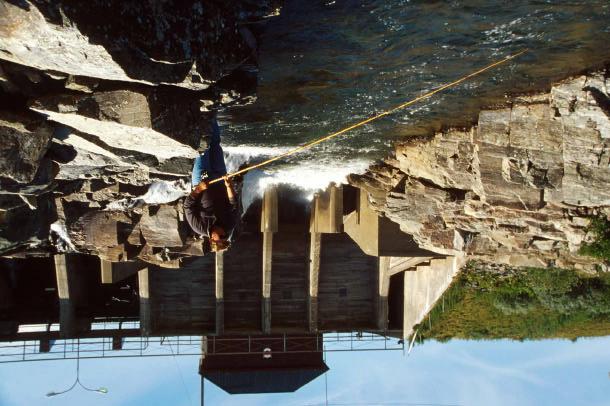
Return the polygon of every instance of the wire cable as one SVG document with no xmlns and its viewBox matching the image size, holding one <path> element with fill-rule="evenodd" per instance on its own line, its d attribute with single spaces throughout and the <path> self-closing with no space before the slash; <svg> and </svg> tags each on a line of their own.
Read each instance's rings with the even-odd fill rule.
<svg viewBox="0 0 610 406">
<path fill-rule="evenodd" d="M 456 86 L 461 83 L 495 67 L 505 63 L 529 51 L 525 49 L 488 65 L 456 80 L 446 84 L 426 93 L 383 112 L 337 131 L 326 136 L 307 143 L 259 163 L 247 167 L 226 175 L 227 178 L 231 178 L 257 168 L 265 166 L 271 163 L 304 150 L 331 139 L 376 120 L 412 105 L 422 100 L 429 98 L 437 93 Z M 223 181 L 223 178 L 218 178 L 208 182 L 211 184 L 218 182 Z"/>
</svg>

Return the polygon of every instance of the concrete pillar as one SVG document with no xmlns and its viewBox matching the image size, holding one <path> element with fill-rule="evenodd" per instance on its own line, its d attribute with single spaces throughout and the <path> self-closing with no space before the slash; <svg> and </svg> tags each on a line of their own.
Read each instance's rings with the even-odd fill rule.
<svg viewBox="0 0 610 406">
<path fill-rule="evenodd" d="M 265 232 L 263 235 L 263 264 L 262 287 L 262 328 L 264 334 L 271 334 L 271 281 L 272 259 L 272 252 L 273 232 Z"/>
<path fill-rule="evenodd" d="M 417 266 L 415 271 L 409 271 L 404 273 L 404 299 L 403 322 L 403 337 L 405 340 L 414 333 L 413 327 L 423 321 L 436 302 L 443 294 L 450 285 L 453 278 L 465 261 L 462 256 L 458 257 L 450 257 L 443 259 L 434 259 L 430 260 L 430 265 L 421 265 Z"/>
<path fill-rule="evenodd" d="M 273 233 L 278 232 L 278 197 L 276 188 L 273 187 L 266 190 L 264 195 L 261 216 L 261 231 L 263 235 L 262 270 L 262 305 L 261 312 L 263 333 L 267 334 L 271 334 L 271 289 L 272 267 L 273 243 Z"/>
<path fill-rule="evenodd" d="M 262 204 L 261 217 L 261 232 L 278 232 L 278 196 L 276 187 L 269 187 L 264 193 Z"/>
<path fill-rule="evenodd" d="M 140 330 L 142 335 L 146 336 L 150 335 L 152 327 L 151 316 L 152 318 L 150 298 L 149 273 L 148 267 L 138 271 L 138 284 L 140 304 L 139 302 L 140 310 Z"/>
<path fill-rule="evenodd" d="M 339 233 L 343 231 L 343 190 L 341 186 L 337 186 L 334 184 L 329 185 L 329 229 L 331 233 Z"/>
<path fill-rule="evenodd" d="M 317 332 L 318 328 L 318 291 L 320 267 L 321 243 L 321 234 L 313 232 L 310 235 L 310 252 L 309 250 L 310 258 L 308 280 L 308 316 L 309 332 Z"/>
<path fill-rule="evenodd" d="M 221 336 L 224 332 L 224 252 L 216 252 L 215 271 L 215 286 L 216 308 L 216 334 Z"/>
<path fill-rule="evenodd" d="M 312 204 L 312 218 L 310 231 L 320 233 L 339 233 L 343 231 L 343 192 L 342 187 L 331 184 L 324 192 L 315 194 Z"/>
<path fill-rule="evenodd" d="M 390 257 L 389 271 L 388 269 L 389 276 L 395 275 L 395 274 L 409 270 L 416 266 L 421 265 L 427 264 L 433 257 L 418 256 L 416 257 Z"/>
<path fill-rule="evenodd" d="M 386 331 L 388 327 L 388 300 L 390 280 L 390 276 L 389 272 L 391 257 L 379 257 L 378 281 L 377 314 L 377 327 L 379 331 Z"/>
<path fill-rule="evenodd" d="M 70 299 L 69 278 L 68 271 L 68 267 L 66 255 L 54 255 L 54 261 L 56 274 L 57 288 L 59 299 Z"/>
<path fill-rule="evenodd" d="M 89 321 L 85 319 L 76 319 L 76 307 L 84 298 L 82 274 L 76 271 L 71 265 L 67 255 L 55 255 L 54 258 L 57 288 L 60 308 L 60 331 L 63 337 L 75 336 L 78 332 L 87 330 L 91 327 Z"/>
</svg>

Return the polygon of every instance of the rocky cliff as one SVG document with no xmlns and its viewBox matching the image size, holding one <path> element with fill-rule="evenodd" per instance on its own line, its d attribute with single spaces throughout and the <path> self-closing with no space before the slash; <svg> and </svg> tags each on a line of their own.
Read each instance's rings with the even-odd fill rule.
<svg viewBox="0 0 610 406">
<path fill-rule="evenodd" d="M 278 0 L 128 2 L 109 0 L 76 1 L 16 0 L 0 2 L 0 254 L 52 249 L 72 223 L 79 224 L 82 215 L 104 209 L 109 202 L 141 195 L 151 183 L 164 181 L 183 187 L 198 149 L 203 145 L 215 109 L 251 103 L 255 98 L 258 41 L 266 20 L 277 13 L 282 2 Z M 179 208 L 173 208 L 174 229 L 180 229 Z"/>
<path fill-rule="evenodd" d="M 351 183 L 367 190 L 374 209 L 400 225 L 401 230 L 413 236 L 420 247 L 444 255 L 464 253 L 475 259 L 521 266 L 548 266 L 592 268 L 596 261 L 578 256 L 577 250 L 587 237 L 587 226 L 591 216 L 610 214 L 610 79 L 607 71 L 572 78 L 556 85 L 547 93 L 514 98 L 510 104 L 502 108 L 481 111 L 476 126 L 466 129 L 449 129 L 433 136 L 414 139 L 396 145 L 394 158 L 374 166 L 364 175 L 351 177 Z"/>
</svg>

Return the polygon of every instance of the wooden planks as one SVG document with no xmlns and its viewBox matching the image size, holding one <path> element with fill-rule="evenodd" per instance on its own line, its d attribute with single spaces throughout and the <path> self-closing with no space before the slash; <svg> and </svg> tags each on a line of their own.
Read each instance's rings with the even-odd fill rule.
<svg viewBox="0 0 610 406">
<path fill-rule="evenodd" d="M 377 296 L 377 281 L 378 265 L 377 258 L 364 254 L 354 242 L 346 234 L 323 234 L 321 242 L 322 246 L 318 298 L 318 324 L 320 330 L 334 330 L 343 331 L 364 328 L 376 329 L 375 301 Z"/>
<path fill-rule="evenodd" d="M 151 330 L 154 334 L 162 334 L 170 332 L 189 334 L 195 334 L 214 333 L 216 326 L 215 320 L 216 314 L 216 297 L 214 263 L 214 255 L 199 258 L 180 270 L 175 270 L 156 267 L 149 267 L 150 308 L 152 313 Z"/>
</svg>

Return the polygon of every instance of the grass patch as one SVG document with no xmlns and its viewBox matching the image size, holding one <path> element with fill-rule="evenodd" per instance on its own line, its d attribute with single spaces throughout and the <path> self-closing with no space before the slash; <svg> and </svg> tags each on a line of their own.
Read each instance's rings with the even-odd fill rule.
<svg viewBox="0 0 610 406">
<path fill-rule="evenodd" d="M 610 275 L 601 273 L 594 276 L 581 274 L 574 271 L 558 269 L 541 269 L 509 270 L 505 272 L 490 272 L 469 266 L 461 274 L 435 306 L 419 327 L 418 336 L 424 340 L 430 338 L 443 341 L 453 338 L 472 339 L 490 339 L 509 338 L 518 340 L 552 338 L 562 338 L 575 339 L 582 336 L 595 336 L 610 335 Z"/>
</svg>

